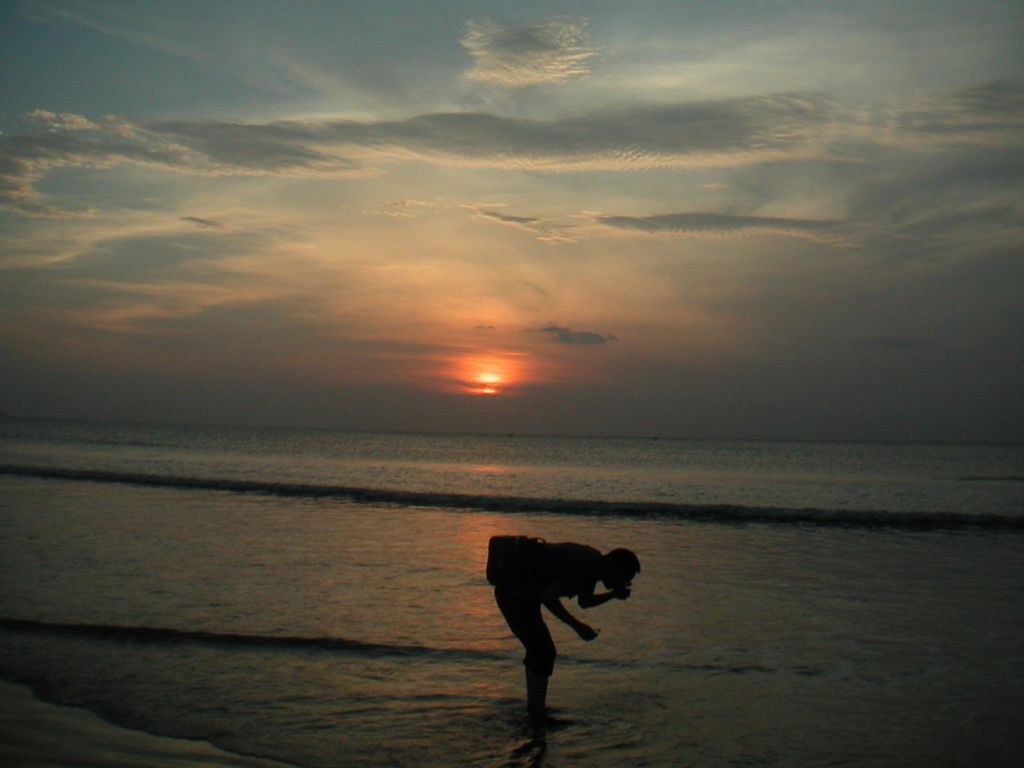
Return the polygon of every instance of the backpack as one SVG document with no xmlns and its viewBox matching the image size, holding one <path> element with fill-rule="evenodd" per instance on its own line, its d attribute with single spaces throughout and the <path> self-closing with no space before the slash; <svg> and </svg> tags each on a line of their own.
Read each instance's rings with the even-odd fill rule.
<svg viewBox="0 0 1024 768">
<path fill-rule="evenodd" d="M 503 535 L 493 537 L 489 540 L 486 576 L 489 583 L 495 586 L 532 581 L 541 578 L 545 562 L 544 553 L 544 540 L 536 537 Z"/>
</svg>

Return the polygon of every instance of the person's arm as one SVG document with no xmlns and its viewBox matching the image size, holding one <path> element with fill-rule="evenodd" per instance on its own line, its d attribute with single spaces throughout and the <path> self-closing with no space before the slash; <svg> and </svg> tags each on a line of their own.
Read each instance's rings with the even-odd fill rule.
<svg viewBox="0 0 1024 768">
<path fill-rule="evenodd" d="M 571 614 L 562 604 L 559 595 L 561 594 L 559 582 L 558 579 L 549 585 L 542 598 L 543 604 L 550 612 L 564 623 L 569 626 L 583 639 L 587 641 L 592 640 L 598 636 L 597 631 Z"/>
<path fill-rule="evenodd" d="M 577 601 L 581 608 L 586 609 L 602 605 L 612 599 L 616 599 L 625 600 L 629 598 L 631 591 L 628 587 L 624 587 L 599 594 L 581 592 L 578 597 Z"/>
</svg>

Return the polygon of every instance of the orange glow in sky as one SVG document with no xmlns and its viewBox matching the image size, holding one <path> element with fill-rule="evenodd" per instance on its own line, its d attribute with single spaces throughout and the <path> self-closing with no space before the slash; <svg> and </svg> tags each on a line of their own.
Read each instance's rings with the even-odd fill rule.
<svg viewBox="0 0 1024 768">
<path fill-rule="evenodd" d="M 522 382 L 524 376 L 522 362 L 516 356 L 497 354 L 470 356 L 456 360 L 453 377 L 462 393 L 480 396 L 498 396 L 508 394 L 515 385 Z"/>
</svg>

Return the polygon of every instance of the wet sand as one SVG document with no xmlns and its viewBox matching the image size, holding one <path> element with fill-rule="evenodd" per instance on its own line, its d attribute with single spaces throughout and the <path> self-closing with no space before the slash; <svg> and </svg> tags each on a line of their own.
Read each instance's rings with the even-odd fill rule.
<svg viewBox="0 0 1024 768">
<path fill-rule="evenodd" d="M 159 768 L 178 768 L 182 766 L 229 766 L 233 768 L 281 768 L 287 764 L 233 754 L 219 749 L 207 742 L 162 737 L 113 725 L 83 709 L 53 705 L 36 699 L 27 687 L 0 680 L 0 764 L 20 768 L 134 768 L 141 766 Z"/>
</svg>

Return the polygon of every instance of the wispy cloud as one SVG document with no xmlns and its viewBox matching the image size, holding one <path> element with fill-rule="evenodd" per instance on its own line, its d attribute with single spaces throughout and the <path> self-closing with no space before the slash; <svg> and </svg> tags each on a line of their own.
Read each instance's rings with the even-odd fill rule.
<svg viewBox="0 0 1024 768">
<path fill-rule="evenodd" d="M 37 109 L 22 116 L 21 121 L 27 125 L 42 131 L 52 133 L 67 131 L 95 130 L 101 127 L 82 116 L 71 113 L 56 113 L 41 109 Z"/>
<path fill-rule="evenodd" d="M 575 330 L 571 328 L 551 324 L 536 330 L 545 334 L 558 343 L 568 345 L 603 345 L 609 342 L 619 341 L 614 334 L 603 334 L 592 331 L 580 330 Z"/>
<path fill-rule="evenodd" d="M 415 159 L 431 162 L 511 170 L 570 171 L 619 170 L 741 163 L 821 152 L 821 140 L 833 119 L 834 106 L 821 96 L 781 94 L 765 97 L 653 106 L 643 105 L 555 120 L 529 120 L 482 113 L 433 113 L 396 121 L 281 121 L 266 123 L 242 123 L 218 121 L 139 120 L 111 116 L 95 122 L 79 116 L 38 111 L 32 113 L 31 132 L 0 137 L 0 200 L 27 213 L 54 213 L 33 185 L 55 167 L 102 167 L 122 163 L 135 163 L 192 173 L 220 175 L 326 175 L 367 174 L 373 161 Z"/>
<path fill-rule="evenodd" d="M 584 46 L 584 31 L 582 23 L 561 19 L 557 19 L 533 24 L 514 26 L 503 25 L 493 21 L 473 21 L 468 24 L 461 43 L 475 60 L 474 67 L 464 75 L 472 81 L 509 88 L 517 88 L 545 83 L 558 82 L 589 74 L 585 62 L 596 53 Z"/>
<path fill-rule="evenodd" d="M 500 213 L 500 212 L 481 208 L 479 211 L 480 215 L 504 223 L 527 227 L 531 227 L 539 223 L 539 219 L 535 217 L 520 216 Z"/>
<path fill-rule="evenodd" d="M 605 215 L 596 215 L 593 220 L 605 226 L 648 234 L 668 234 L 690 236 L 738 236 L 763 233 L 825 241 L 835 239 L 829 235 L 836 230 L 837 222 L 821 220 L 751 216 L 701 212 L 688 212 L 652 215 L 644 217 Z"/>
<path fill-rule="evenodd" d="M 34 183 L 54 169 L 62 167 L 100 168 L 126 162 L 185 168 L 190 164 L 189 151 L 183 147 L 166 143 L 141 141 L 131 136 L 124 136 L 106 126 L 99 126 L 73 115 L 59 115 L 38 111 L 31 114 L 40 128 L 39 132 L 25 135 L 0 136 L 0 146 L 4 150 L 0 157 L 0 202 L 26 213 L 50 215 L 67 214 L 46 202 L 34 187 Z"/>
<path fill-rule="evenodd" d="M 537 217 L 516 215 L 494 210 L 492 206 L 471 206 L 481 217 L 502 224 L 524 230 L 536 236 L 539 241 L 555 244 L 574 243 L 577 239 L 574 234 L 575 226 L 570 224 L 563 224 Z"/>
<path fill-rule="evenodd" d="M 86 12 L 79 12 L 63 5 L 58 5 L 42 0 L 35 0 L 31 7 L 35 11 L 39 11 L 53 19 L 78 25 L 102 34 L 161 52 L 170 54 L 194 61 L 207 62 L 212 58 L 210 52 L 198 46 L 186 45 L 162 35 L 155 34 L 136 28 L 125 18 L 125 14 L 110 3 L 89 5 Z"/>
<path fill-rule="evenodd" d="M 1008 145 L 1019 146 L 1024 130 L 1024 87 L 1021 83 L 993 82 L 922 100 L 895 118 L 897 135 L 937 143 L 959 143 Z"/>
<path fill-rule="evenodd" d="M 186 222 L 191 223 L 201 228 L 221 228 L 225 225 L 223 223 L 215 220 L 193 216 L 181 216 L 179 220 Z"/>
<path fill-rule="evenodd" d="M 213 175 L 354 176 L 376 173 L 374 164 L 407 160 L 502 170 L 560 172 L 619 171 L 710 166 L 731 167 L 769 161 L 829 157 L 836 140 L 854 137 L 862 154 L 891 141 L 906 144 L 929 140 L 985 147 L 1018 142 L 1024 120 L 1024 90 L 1009 86 L 987 86 L 947 97 L 943 108 L 910 110 L 895 126 L 868 126 L 821 94 L 787 94 L 658 105 L 637 105 L 550 120 L 530 120 L 480 112 L 434 113 L 387 121 L 319 120 L 243 123 L 219 121 L 137 120 L 115 117 L 92 120 L 82 116 L 37 110 L 29 115 L 29 132 L 0 136 L 0 201 L 25 213 L 57 213 L 36 191 L 34 183 L 58 167 L 103 167 L 121 163 L 136 163 L 178 171 Z M 602 223 L 636 230 L 719 233 L 761 229 L 806 236 L 823 231 L 827 223 L 704 214 L 676 214 L 632 220 L 616 216 Z"/>
<path fill-rule="evenodd" d="M 399 199 L 380 202 L 366 208 L 363 212 L 373 215 L 387 216 L 393 218 L 412 218 L 418 215 L 445 207 L 440 204 L 427 201 L 411 199 Z"/>
</svg>

